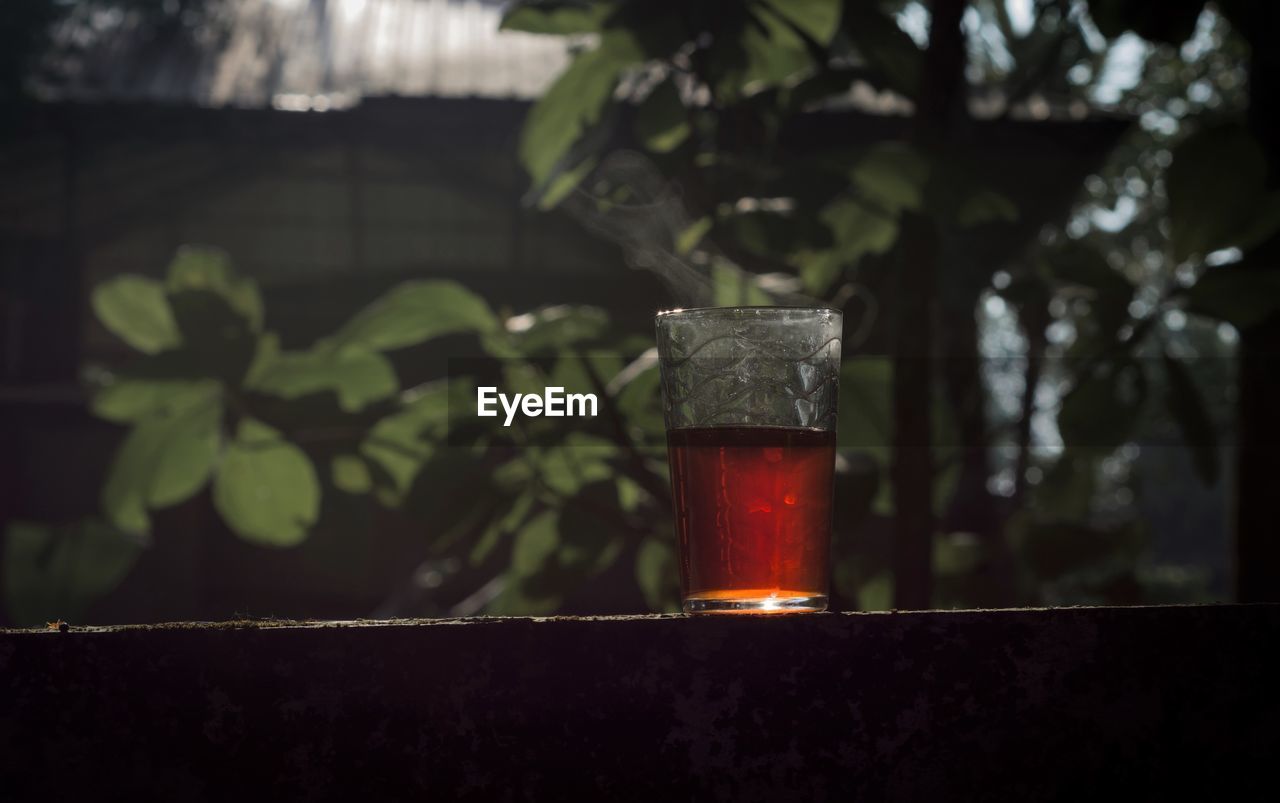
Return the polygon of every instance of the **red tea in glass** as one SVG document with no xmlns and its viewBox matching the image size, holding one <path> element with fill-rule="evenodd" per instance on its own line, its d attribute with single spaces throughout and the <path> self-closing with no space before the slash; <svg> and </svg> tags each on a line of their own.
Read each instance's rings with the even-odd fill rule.
<svg viewBox="0 0 1280 803">
<path fill-rule="evenodd" d="M 826 597 L 835 442 L 835 432 L 815 429 L 747 426 L 677 429 L 667 432 L 682 580 L 686 600 L 712 602 L 740 599 L 762 600 L 762 609 L 769 610 L 770 601 L 780 609 L 797 601 Z"/>
<path fill-rule="evenodd" d="M 835 455 L 835 425 L 842 317 L 837 310 L 781 307 L 742 307 L 678 310 L 658 315 L 657 331 L 684 607 L 687 613 L 752 613 L 826 610 L 828 596 L 830 527 Z"/>
</svg>

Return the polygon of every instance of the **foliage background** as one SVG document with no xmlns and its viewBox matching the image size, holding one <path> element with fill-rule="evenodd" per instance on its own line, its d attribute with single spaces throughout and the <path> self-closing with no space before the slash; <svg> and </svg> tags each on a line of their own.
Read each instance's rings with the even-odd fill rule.
<svg viewBox="0 0 1280 803">
<path fill-rule="evenodd" d="M 585 3 L 542 0 L 511 5 L 504 28 L 564 38 L 573 60 L 513 133 L 510 152 L 526 169 L 525 202 L 548 221 L 566 216 L 619 247 L 610 258 L 664 274 L 681 303 L 790 303 L 814 298 L 847 310 L 832 598 L 839 608 L 1208 601 L 1232 596 L 1227 519 L 1240 331 L 1268 320 L 1280 296 L 1266 248 L 1280 221 L 1268 147 L 1250 117 L 1250 44 L 1268 30 L 1243 4 L 1096 2 L 913 2 Z M 179 247 L 167 266 L 147 265 L 84 289 L 86 309 L 131 355 L 80 367 L 89 411 L 119 432 L 113 459 L 92 479 L 97 509 L 34 520 L 10 515 L 2 553 L 5 614 L 11 622 L 173 617 L 162 588 L 149 599 L 145 582 L 188 560 L 187 575 L 217 571 L 196 550 L 154 558 L 187 529 L 235 546 L 219 570 L 268 572 L 279 589 L 268 610 L 230 595 L 186 615 L 430 615 L 588 613 L 675 609 L 677 592 L 660 409 L 650 333 L 610 306 L 496 303 L 461 280 L 422 277 L 395 284 L 324 332 L 283 332 L 258 283 L 215 243 Z M 605 408 L 594 429 L 570 433 L 542 422 L 509 431 L 473 430 L 464 411 L 474 381 L 487 377 L 513 390 L 555 384 L 599 392 Z M 38 34 L 65 8 L 30 2 L 7 34 L 29 57 L 6 66 L 9 119 L 30 113 L 22 82 L 51 43 Z M 358 609 L 326 592 L 356 574 L 367 576 L 378 605 Z M 851 92 L 876 92 L 882 115 L 849 110 Z M 141 4 L 157 25 L 187 8 Z"/>
</svg>

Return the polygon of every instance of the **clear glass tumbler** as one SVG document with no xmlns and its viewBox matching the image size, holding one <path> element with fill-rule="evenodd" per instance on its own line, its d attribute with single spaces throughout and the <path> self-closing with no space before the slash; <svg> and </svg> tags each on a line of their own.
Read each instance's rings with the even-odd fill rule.
<svg viewBox="0 0 1280 803">
<path fill-rule="evenodd" d="M 656 324 L 685 613 L 746 613 L 823 611 L 827 608 L 830 538 L 842 314 L 829 308 L 735 307 L 675 310 L 658 314 Z"/>
</svg>

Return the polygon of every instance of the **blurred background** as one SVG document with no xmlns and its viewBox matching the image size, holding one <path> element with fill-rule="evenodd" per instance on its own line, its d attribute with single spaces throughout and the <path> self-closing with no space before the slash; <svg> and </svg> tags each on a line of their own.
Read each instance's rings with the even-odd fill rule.
<svg viewBox="0 0 1280 803">
<path fill-rule="evenodd" d="M 1280 381 L 1278 66 L 1266 48 L 1280 21 L 1272 4 L 1197 0 L 705 0 L 528 0 L 4 0 L 0 31 L 0 625 L 288 616 L 324 618 L 675 611 L 678 587 L 651 321 L 655 310 L 682 304 L 824 303 L 846 311 L 832 587 L 835 609 L 1260 601 L 1280 597 L 1280 558 L 1270 514 Z M 467 432 L 474 382 L 485 374 L 508 390 L 556 384 L 599 390 L 603 411 L 590 429 L 570 431 L 537 421 L 501 434 Z"/>
</svg>

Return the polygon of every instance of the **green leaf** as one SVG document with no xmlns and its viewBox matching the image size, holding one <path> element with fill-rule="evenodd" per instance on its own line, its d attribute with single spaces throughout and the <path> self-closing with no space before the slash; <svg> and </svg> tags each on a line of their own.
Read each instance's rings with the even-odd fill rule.
<svg viewBox="0 0 1280 803">
<path fill-rule="evenodd" d="M 534 517 L 523 526 L 516 535 L 511 561 L 512 571 L 518 576 L 529 576 L 539 571 L 547 560 L 555 553 L 559 542 L 558 515 L 555 510 L 546 510 Z"/>
<path fill-rule="evenodd" d="M 843 273 L 848 264 L 836 249 L 813 252 L 807 251 L 797 254 L 793 261 L 796 266 L 805 291 L 816 296 L 826 295 L 831 286 Z M 896 224 L 894 224 L 894 231 L 896 237 Z"/>
<path fill-rule="evenodd" d="M 824 293 L 846 268 L 857 264 L 862 257 L 871 254 L 883 254 L 893 247 L 898 235 L 898 224 L 895 218 L 856 199 L 838 198 L 821 211 L 820 218 L 831 230 L 835 246 L 828 251 L 804 253 L 797 258 L 801 277 L 807 291 L 817 294 Z"/>
<path fill-rule="evenodd" d="M 717 259 L 712 266 L 713 305 L 718 306 L 767 306 L 774 302 L 758 285 L 754 275 Z"/>
<path fill-rule="evenodd" d="M 968 534 L 939 534 L 933 541 L 933 564 L 935 576 L 941 578 L 950 578 L 969 575 L 980 569 L 988 556 L 984 542 Z"/>
<path fill-rule="evenodd" d="M 327 345 L 338 350 L 382 351 L 418 344 L 443 335 L 466 332 L 487 332 L 498 328 L 498 321 L 484 300 L 456 282 L 445 280 L 409 281 L 396 287 L 361 311 L 328 341 Z"/>
<path fill-rule="evenodd" d="M 878 465 L 882 475 L 889 464 L 893 430 L 892 390 L 893 368 L 890 358 L 877 356 L 844 359 L 840 372 L 840 400 L 837 426 L 840 442 L 865 454 Z M 892 513 L 892 494 L 889 482 L 880 481 L 873 502 L 873 510 L 882 514 Z"/>
<path fill-rule="evenodd" d="M 858 605 L 860 610 L 867 611 L 876 611 L 891 610 L 893 606 L 893 576 L 887 572 L 878 574 L 862 583 L 858 589 Z"/>
<path fill-rule="evenodd" d="M 513 496 L 514 489 L 500 487 L 494 464 L 481 449 L 439 444 L 413 477 L 404 507 L 406 514 L 423 522 L 423 537 L 437 549 L 444 549 L 460 538 L 478 534 Z"/>
<path fill-rule="evenodd" d="M 120 380 L 139 381 L 179 381 L 193 382 L 209 380 L 219 382 L 221 377 L 215 377 L 214 366 L 200 363 L 201 357 L 183 346 L 176 349 L 167 350 L 153 355 L 149 355 L 133 360 L 119 371 Z"/>
<path fill-rule="evenodd" d="M 209 398 L 218 391 L 220 385 L 214 380 L 141 380 L 124 379 L 112 382 L 95 393 L 91 402 L 91 410 L 98 417 L 119 423 L 135 423 L 149 418 L 171 416 Z"/>
<path fill-rule="evenodd" d="M 1061 282 L 1097 291 L 1101 295 L 1131 295 L 1133 286 L 1122 274 L 1111 267 L 1102 253 L 1090 245 L 1077 241 L 1071 241 L 1050 255 L 1050 269 L 1053 276 Z"/>
<path fill-rule="evenodd" d="M 149 508 L 160 508 L 177 504 L 200 490 L 208 480 L 219 447 L 222 410 L 221 400 L 217 399 L 212 403 L 194 405 L 171 419 L 171 423 L 163 427 L 167 438 L 156 457 L 153 474 L 145 500 Z"/>
<path fill-rule="evenodd" d="M 890 358 L 876 356 L 844 359 L 840 367 L 840 401 L 837 424 L 841 443 L 859 449 L 888 447 L 892 440 L 892 403 L 893 367 Z"/>
<path fill-rule="evenodd" d="M 541 395 L 546 385 L 545 374 L 534 363 L 523 360 L 507 360 L 501 365 L 502 379 L 508 393 L 531 394 Z"/>
<path fill-rule="evenodd" d="M 524 0 L 510 7 L 502 19 L 499 30 L 558 35 L 581 34 L 598 32 L 604 20 L 613 9 L 613 4 L 603 2 L 552 0 Z"/>
<path fill-rule="evenodd" d="M 784 18 L 767 6 L 755 6 L 736 43 L 727 43 L 712 50 L 714 69 L 720 75 L 715 79 L 718 96 L 725 99 L 749 96 L 767 88 L 783 84 L 793 77 L 813 67 L 813 60 L 804 41 Z"/>
<path fill-rule="evenodd" d="M 633 441 L 642 446 L 651 439 L 658 440 L 665 454 L 664 426 L 660 387 L 660 376 L 655 359 L 646 361 L 638 372 L 617 391 L 614 404 L 625 422 Z"/>
<path fill-rule="evenodd" d="M 609 318 L 607 312 L 597 307 L 558 305 L 542 308 L 507 319 L 506 326 L 511 341 L 521 355 L 530 356 L 551 354 L 566 348 L 598 340 L 609 331 Z"/>
<path fill-rule="evenodd" d="M 1049 255 L 1048 260 L 1052 275 L 1061 282 L 1091 291 L 1092 314 L 1099 324 L 1101 336 L 1110 337 L 1128 320 L 1128 309 L 1135 290 L 1134 285 L 1121 273 L 1110 266 L 1104 256 L 1096 248 L 1078 241 L 1071 241 Z"/>
<path fill-rule="evenodd" d="M 73 524 L 58 526 L 15 521 L 6 528 L 4 544 L 4 601 L 9 618 L 19 626 L 37 626 L 57 619 L 80 621 L 95 601 L 115 588 L 129 572 L 144 547 L 140 540 L 123 534 L 99 521 L 87 520 Z"/>
<path fill-rule="evenodd" d="M 1115 561 L 1134 562 L 1144 547 L 1144 536 L 1140 528 L 1132 524 L 1104 527 L 1063 520 L 1028 519 L 1022 526 L 1012 528 L 1012 546 L 1023 564 L 1040 580 L 1056 579 L 1072 573 L 1097 568 Z"/>
<path fill-rule="evenodd" d="M 825 100 L 838 96 L 843 97 L 848 93 L 854 82 L 865 76 L 865 69 L 848 67 L 828 66 L 828 68 L 820 71 L 800 81 L 794 86 L 779 94 L 779 112 L 786 114 L 802 113 Z"/>
<path fill-rule="evenodd" d="M 373 483 L 369 467 L 363 458 L 350 454 L 342 454 L 334 457 L 331 462 L 330 467 L 332 481 L 335 487 L 345 492 L 353 494 L 362 494 L 371 490 Z"/>
<path fill-rule="evenodd" d="M 1189 137 L 1173 149 L 1173 160 L 1165 175 L 1175 260 L 1181 261 L 1231 246 L 1247 249 L 1273 234 L 1280 225 L 1280 204 L 1275 195 L 1266 193 L 1267 160 L 1263 149 L 1243 124 L 1231 123 L 1204 128 Z"/>
<path fill-rule="evenodd" d="M 537 201 L 537 207 L 544 212 L 553 209 L 562 201 L 594 170 L 599 160 L 594 156 L 589 156 L 570 169 L 559 171 L 549 180 L 544 191 Z"/>
<path fill-rule="evenodd" d="M 1109 448 L 1118 446 L 1130 437 L 1141 415 L 1146 398 L 1147 382 L 1140 363 L 1130 357 L 1102 366 L 1088 375 L 1077 379 L 1077 383 L 1063 399 L 1058 415 L 1058 424 L 1063 440 L 1067 445 Z"/>
<path fill-rule="evenodd" d="M 600 120 L 605 107 L 612 96 L 621 72 L 644 57 L 639 46 L 627 31 L 612 29 L 602 35 L 599 47 L 579 54 L 532 108 L 525 121 L 519 145 L 520 160 L 530 175 L 535 187 L 542 187 L 552 176 L 553 172 L 586 130 Z"/>
<path fill-rule="evenodd" d="M 536 494 L 529 489 L 512 498 L 508 496 L 506 510 L 494 518 L 473 546 L 468 560 L 472 566 L 479 566 L 488 558 L 503 536 L 515 532 L 521 527 L 536 501 Z"/>
<path fill-rule="evenodd" d="M 98 284 L 91 294 L 91 305 L 99 321 L 110 331 L 135 349 L 147 354 L 152 354 L 180 345 L 181 337 L 162 285 L 156 280 L 134 275 L 122 275 Z"/>
<path fill-rule="evenodd" d="M 796 264 L 807 292 L 824 294 L 847 268 L 855 265 L 866 255 L 887 253 L 897 242 L 901 212 L 921 209 L 924 201 L 924 187 L 930 175 L 930 164 L 919 153 L 905 143 L 887 142 L 874 146 L 860 157 L 850 173 L 855 194 L 840 196 L 827 204 L 819 214 L 819 219 L 830 230 L 833 246 L 825 251 L 800 251 L 791 261 Z"/>
<path fill-rule="evenodd" d="M 840 399 L 837 428 L 841 445 L 861 452 L 876 465 L 880 476 L 887 476 L 893 440 L 893 363 L 888 356 L 868 356 L 845 359 L 842 363 L 840 377 Z M 959 461 L 948 459 L 956 441 L 954 420 L 951 408 L 945 399 L 940 396 L 935 398 L 931 414 L 935 462 L 951 466 L 935 476 L 933 489 L 935 509 L 944 509 L 954 492 L 959 478 Z M 883 481 L 878 483 L 872 505 L 872 511 L 883 516 L 893 512 L 892 484 Z"/>
<path fill-rule="evenodd" d="M 1088 5 L 1090 15 L 1100 32 L 1109 39 L 1113 39 L 1130 30 L 1148 41 L 1176 45 L 1183 43 L 1193 35 L 1197 22 L 1206 0 L 1090 0 Z"/>
<path fill-rule="evenodd" d="M 321 493 L 318 479 L 312 462 L 304 452 L 273 429 L 252 419 L 243 419 L 235 440 L 228 447 L 214 479 L 213 498 L 215 506 L 226 523 L 244 540 L 265 547 L 290 547 L 306 539 L 310 528 L 318 520 Z"/>
<path fill-rule="evenodd" d="M 379 499 L 389 506 L 398 505 L 409 490 L 417 473 L 434 452 L 436 441 L 443 440 L 449 421 L 451 399 L 460 403 L 466 399 L 474 399 L 473 383 L 458 381 L 448 385 L 436 384 L 413 391 L 401 411 L 381 419 L 371 429 L 361 444 L 360 453 L 382 472 L 391 487 L 380 488 Z"/>
<path fill-rule="evenodd" d="M 825 229 L 810 217 L 764 210 L 752 210 L 732 213 L 721 217 L 716 224 L 717 240 L 721 242 L 734 242 L 745 251 L 769 258 L 786 258 L 808 246 L 811 236 L 825 234 Z"/>
<path fill-rule="evenodd" d="M 1033 490 L 1034 505 L 1037 510 L 1053 511 L 1055 515 L 1071 519 L 1085 519 L 1090 513 L 1099 474 L 1098 463 L 1109 453 L 1110 449 L 1087 449 L 1079 447 L 1068 447 L 1047 471 L 1043 479 Z"/>
<path fill-rule="evenodd" d="M 628 513 L 636 511 L 643 500 L 649 497 L 648 492 L 634 480 L 624 475 L 619 475 L 616 479 L 616 489 L 619 507 L 624 511 Z"/>
<path fill-rule="evenodd" d="M 695 221 L 682 231 L 676 238 L 675 245 L 677 254 L 684 256 L 688 254 L 698 245 L 713 226 L 712 218 L 704 216 Z"/>
<path fill-rule="evenodd" d="M 188 289 L 173 293 L 168 297 L 184 344 L 180 350 L 157 355 L 157 359 L 172 355 L 177 359 L 188 364 L 202 376 L 213 376 L 232 386 L 239 386 L 250 369 L 258 348 L 258 336 L 250 330 L 249 321 L 239 312 L 233 308 L 227 299 L 216 291 L 204 289 Z"/>
<path fill-rule="evenodd" d="M 562 507 L 558 528 L 560 541 L 556 555 L 556 573 L 568 580 L 596 574 L 608 567 L 615 561 L 621 549 L 618 521 L 625 519 L 620 507 L 616 483 L 610 478 L 587 484 Z"/>
<path fill-rule="evenodd" d="M 888 87 L 913 100 L 917 97 L 923 72 L 923 53 L 908 34 L 898 25 L 893 17 L 882 10 L 873 2 L 845 3 L 845 15 L 842 21 L 843 30 L 848 35 L 867 64 Z"/>
<path fill-rule="evenodd" d="M 256 283 L 249 279 L 239 277 L 232 268 L 230 257 L 222 250 L 201 246 L 185 246 L 180 248 L 169 266 L 166 287 L 171 294 L 189 290 L 206 290 L 221 296 L 233 310 L 244 318 L 252 331 L 260 331 L 264 316 L 263 303 Z"/>
<path fill-rule="evenodd" d="M 274 332 L 266 332 L 259 337 L 255 348 L 254 355 L 243 379 L 244 387 L 253 388 L 273 365 L 282 352 L 279 335 Z"/>
<path fill-rule="evenodd" d="M 864 524 L 872 512 L 873 504 L 879 501 L 885 511 L 892 511 L 892 505 L 888 495 L 880 496 L 888 480 L 884 477 L 889 461 L 886 450 L 879 446 L 853 450 L 842 448 L 838 451 L 840 468 L 834 476 L 834 499 L 840 500 L 834 511 L 833 528 L 838 534 L 836 538 L 843 541 L 845 533 L 853 536 L 849 545 L 837 544 L 836 549 L 848 552 L 867 546 L 867 542 L 856 535 L 864 528 Z M 842 576 L 832 576 L 841 593 L 853 596 L 856 592 L 856 577 L 865 577 L 874 567 L 866 555 L 860 553 L 854 562 Z"/>
<path fill-rule="evenodd" d="M 690 132 L 687 111 L 673 79 L 668 78 L 653 89 L 638 108 L 635 126 L 637 138 L 646 149 L 655 153 L 667 153 L 673 150 L 688 138 Z"/>
<path fill-rule="evenodd" d="M 1219 474 L 1219 464 L 1216 432 L 1200 392 L 1186 367 L 1183 363 L 1164 353 L 1163 361 L 1168 382 L 1166 400 L 1169 411 L 1182 432 L 1184 441 L 1191 452 L 1193 464 L 1199 477 L 1207 485 L 1215 485 Z"/>
<path fill-rule="evenodd" d="M 399 383 L 390 361 L 380 353 L 351 348 L 338 352 L 319 347 L 306 352 L 281 353 L 268 363 L 257 367 L 250 373 L 257 374 L 251 388 L 287 399 L 296 399 L 316 392 L 333 391 L 337 396 L 340 409 L 355 413 L 373 402 L 392 397 L 399 389 Z"/>
<path fill-rule="evenodd" d="M 566 394 L 578 394 L 595 393 L 598 387 L 592 380 L 593 375 L 603 386 L 622 369 L 622 360 L 618 355 L 610 353 L 598 353 L 582 354 L 565 350 L 557 357 L 547 381 L 547 387 L 563 387 Z"/>
<path fill-rule="evenodd" d="M 468 559 L 469 564 L 473 567 L 480 566 L 492 553 L 504 534 L 502 526 L 502 518 L 498 517 L 491 520 L 472 546 Z M 517 501 L 532 497 L 520 496 Z"/>
<path fill-rule="evenodd" d="M 651 610 L 658 612 L 670 612 L 679 610 L 679 572 L 674 549 L 668 541 L 652 537 L 644 538 L 638 549 L 635 566 L 636 580 Z"/>
<path fill-rule="evenodd" d="M 552 614 L 561 604 L 561 590 L 547 587 L 547 583 L 538 583 L 535 578 L 521 577 L 509 571 L 504 577 L 505 585 L 500 594 L 484 609 L 487 616 L 538 616 Z"/>
<path fill-rule="evenodd" d="M 1005 195 L 989 190 L 980 190 L 967 198 L 962 202 L 957 214 L 958 226 L 965 228 L 994 222 L 1016 222 L 1018 218 L 1018 209 Z"/>
<path fill-rule="evenodd" d="M 174 505 L 188 498 L 201 489 L 208 480 L 219 448 L 222 402 L 214 385 L 206 396 L 168 414 L 142 419 L 131 431 L 117 451 L 101 493 L 101 501 L 108 520 L 121 530 L 131 533 L 143 533 L 149 530 L 148 510 Z"/>
<path fill-rule="evenodd" d="M 930 169 L 928 161 L 909 145 L 899 142 L 885 142 L 873 146 L 858 162 L 852 172 L 852 179 L 862 198 L 889 214 L 896 215 L 905 210 L 919 210 L 923 203 L 924 186 L 929 177 Z"/>
<path fill-rule="evenodd" d="M 148 480 L 140 455 L 144 455 L 155 449 L 154 439 L 147 439 L 145 444 L 140 440 L 141 436 L 135 432 L 116 455 L 115 462 L 101 491 L 100 498 L 104 514 L 113 525 L 126 533 L 143 534 L 150 532 L 150 520 L 145 502 L 145 484 Z"/>
<path fill-rule="evenodd" d="M 828 45 L 839 27 L 842 3 L 838 0 L 766 0 L 770 8 L 781 17 L 821 45 Z"/>
<path fill-rule="evenodd" d="M 1233 236 L 1234 245 L 1246 251 L 1264 243 L 1280 231 L 1280 192 L 1272 192 L 1261 197 Z"/>
<path fill-rule="evenodd" d="M 530 448 L 530 456 L 536 467 L 542 483 L 555 494 L 566 497 L 576 494 L 582 487 L 593 482 L 612 478 L 615 472 L 609 462 L 618 452 L 619 447 L 611 441 L 579 432 L 570 432 L 562 444 L 536 451 Z"/>
<path fill-rule="evenodd" d="M 504 493 L 522 492 L 533 487 L 533 482 L 536 472 L 531 463 L 520 455 L 507 461 L 494 469 L 491 476 L 495 486 Z"/>
<path fill-rule="evenodd" d="M 1228 321 L 1238 328 L 1245 328 L 1261 322 L 1280 309 L 1280 270 L 1257 267 L 1243 263 L 1208 268 L 1186 293 L 1188 311 Z"/>
</svg>

